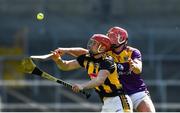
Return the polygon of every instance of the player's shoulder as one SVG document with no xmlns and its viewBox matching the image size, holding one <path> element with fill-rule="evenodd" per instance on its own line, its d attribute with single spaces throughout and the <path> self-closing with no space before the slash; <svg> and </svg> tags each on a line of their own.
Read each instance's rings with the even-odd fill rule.
<svg viewBox="0 0 180 113">
<path fill-rule="evenodd" d="M 133 51 L 131 52 L 136 51 L 140 52 L 140 50 L 136 48 L 131 46 L 127 46 L 126 50 L 127 48 L 127 51 Z"/>
<path fill-rule="evenodd" d="M 115 66 L 115 64 L 113 58 L 110 56 L 105 56 L 107 57 L 103 58 L 102 62 L 100 62 L 100 69 L 105 69 L 110 71 L 110 73 L 114 72 Z"/>
<path fill-rule="evenodd" d="M 114 61 L 113 57 L 108 55 L 108 56 L 105 57 L 106 60 Z"/>
<path fill-rule="evenodd" d="M 107 51 L 106 54 L 108 56 L 112 56 L 113 54 L 113 52 L 111 51 Z"/>
<path fill-rule="evenodd" d="M 89 54 L 83 54 L 79 56 L 78 55 L 77 59 L 76 59 L 81 66 L 84 67 L 84 62 L 90 61 L 88 60 L 91 58 Z"/>
<path fill-rule="evenodd" d="M 113 65 L 114 64 L 114 60 L 112 56 L 106 55 L 103 59 L 103 63 L 110 64 L 108 65 Z"/>
<path fill-rule="evenodd" d="M 142 57 L 141 54 L 140 50 L 139 50 L 136 48 L 128 46 L 127 48 L 128 48 L 130 52 L 131 50 L 131 57 L 132 59 L 137 58 L 141 58 Z"/>
<path fill-rule="evenodd" d="M 90 56 L 91 55 L 87 53 L 85 54 L 80 55 L 77 57 L 84 58 L 89 58 Z"/>
<path fill-rule="evenodd" d="M 77 57 L 77 59 L 78 62 L 85 62 L 83 61 L 89 57 L 88 54 L 83 54 Z"/>
<path fill-rule="evenodd" d="M 86 54 L 81 54 L 83 55 L 79 55 L 77 58 L 77 59 L 81 58 L 85 58 L 86 56 Z"/>
</svg>

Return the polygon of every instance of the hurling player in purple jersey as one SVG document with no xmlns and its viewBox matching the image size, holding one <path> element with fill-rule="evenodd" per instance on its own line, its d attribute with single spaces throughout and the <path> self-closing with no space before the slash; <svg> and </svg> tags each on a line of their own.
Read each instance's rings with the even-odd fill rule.
<svg viewBox="0 0 180 113">
<path fill-rule="evenodd" d="M 133 108 L 138 112 L 155 112 L 155 108 L 149 95 L 149 91 L 148 91 L 146 86 L 142 78 L 141 79 L 142 67 L 142 63 L 141 54 L 139 50 L 135 48 L 128 46 L 127 45 L 128 38 L 128 34 L 126 30 L 122 28 L 118 27 L 113 27 L 108 31 L 107 35 L 110 39 L 111 40 L 112 50 L 108 52 L 109 55 L 113 57 L 115 62 L 117 63 L 120 70 L 119 71 L 120 79 L 123 85 L 123 87 L 126 92 L 130 97 L 133 103 Z"/>
</svg>

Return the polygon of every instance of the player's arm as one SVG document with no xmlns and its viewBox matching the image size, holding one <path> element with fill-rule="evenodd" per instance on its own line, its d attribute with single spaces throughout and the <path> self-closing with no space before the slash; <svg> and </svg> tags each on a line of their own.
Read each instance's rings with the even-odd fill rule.
<svg viewBox="0 0 180 113">
<path fill-rule="evenodd" d="M 97 77 L 86 83 L 82 84 L 77 84 L 73 85 L 73 91 L 78 92 L 80 90 L 94 88 L 99 86 L 103 84 L 104 84 L 105 81 L 108 76 L 115 71 L 115 65 L 113 61 L 111 60 L 104 60 L 104 61 L 100 63 L 100 68 L 99 66 L 100 71 L 98 73 Z"/>
<path fill-rule="evenodd" d="M 83 54 L 89 53 L 88 52 L 88 50 L 84 48 L 78 47 L 66 48 L 62 48 L 60 47 L 55 50 L 53 51 L 57 52 L 62 55 L 66 54 L 71 55 L 75 57 L 77 57 Z"/>
<path fill-rule="evenodd" d="M 142 71 L 142 61 L 136 58 L 136 59 L 131 60 L 133 59 L 129 59 L 130 69 L 136 74 L 140 74 Z"/>
<path fill-rule="evenodd" d="M 82 84 L 83 89 L 88 89 L 97 87 L 103 84 L 105 80 L 110 74 L 111 73 L 107 70 L 100 70 L 97 76 L 97 77 L 86 83 Z"/>
<path fill-rule="evenodd" d="M 74 84 L 72 88 L 74 92 L 79 92 L 79 90 L 89 89 L 97 87 L 103 84 L 108 76 L 110 75 L 110 72 L 107 70 L 100 70 L 96 78 L 93 79 L 86 83 L 82 84 Z"/>
<path fill-rule="evenodd" d="M 53 56 L 51 57 L 59 68 L 60 69 L 64 71 L 68 71 L 77 69 L 81 67 L 78 62 L 77 60 L 71 60 L 65 61 L 67 60 L 62 60 L 60 54 L 56 53 L 58 52 L 53 52 Z"/>
<path fill-rule="evenodd" d="M 129 60 L 130 70 L 131 70 L 136 74 L 140 74 L 142 71 L 142 65 L 141 54 L 139 50 L 135 50 L 134 52 L 133 50 L 132 56 Z"/>
</svg>

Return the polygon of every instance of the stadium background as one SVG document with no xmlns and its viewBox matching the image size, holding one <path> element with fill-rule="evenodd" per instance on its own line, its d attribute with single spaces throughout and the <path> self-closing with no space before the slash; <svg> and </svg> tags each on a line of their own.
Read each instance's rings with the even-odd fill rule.
<svg viewBox="0 0 180 113">
<path fill-rule="evenodd" d="M 2 111 L 80 111 L 99 111 L 101 107 L 101 103 L 96 94 L 92 91 L 93 96 L 88 101 L 81 95 L 74 94 L 72 91 L 55 83 L 47 81 L 35 76 L 24 76 L 24 74 L 20 73 L 18 66 L 20 60 L 25 57 L 31 55 L 36 55 L 45 54 L 59 47 L 86 47 L 87 41 L 92 34 L 97 33 L 106 33 L 109 28 L 113 26 L 120 26 L 128 30 L 129 36 L 129 45 L 136 47 L 142 52 L 143 58 L 143 72 L 142 76 L 145 80 L 148 86 L 153 101 L 158 112 L 159 111 L 171 111 L 175 112 L 180 111 L 180 90 L 180 73 L 179 69 L 180 65 L 180 51 L 179 47 L 180 43 L 180 13 L 179 0 L 0 0 L 0 66 L 1 108 Z M 70 82 L 80 82 L 88 80 L 87 74 L 83 69 L 75 71 L 67 72 L 60 71 L 52 61 L 48 61 L 44 62 L 35 62 L 38 66 L 57 77 L 58 77 Z M 46 18 L 42 21 L 36 21 L 36 13 L 43 12 Z M 68 56 L 64 56 L 63 59 L 70 59 L 73 57 Z"/>
</svg>

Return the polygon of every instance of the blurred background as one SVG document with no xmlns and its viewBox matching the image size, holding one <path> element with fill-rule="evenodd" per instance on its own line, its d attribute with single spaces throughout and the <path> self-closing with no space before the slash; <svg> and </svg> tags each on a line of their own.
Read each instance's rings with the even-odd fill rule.
<svg viewBox="0 0 180 113">
<path fill-rule="evenodd" d="M 101 103 L 94 91 L 91 91 L 92 97 L 88 100 L 80 94 L 75 94 L 70 90 L 62 86 L 57 84 L 32 75 L 25 75 L 20 72 L 19 67 L 19 63 L 22 58 L 32 55 L 37 55 L 46 54 L 58 47 L 82 47 L 86 48 L 86 44 L 89 38 L 95 33 L 101 33 L 105 34 L 110 27 L 117 26 L 125 28 L 129 34 L 129 45 L 137 48 L 142 52 L 143 62 L 143 72 L 142 76 L 148 86 L 153 101 L 157 111 L 162 111 L 166 112 L 171 111 L 175 112 L 180 111 L 180 69 L 180 51 L 179 47 L 180 43 L 180 0 L 0 0 L 0 77 L 1 111 L 71 111 L 100 111 L 101 107 Z M 72 83 L 79 83 L 89 80 L 86 71 L 82 69 L 74 71 L 66 72 L 60 71 L 52 61 L 36 62 L 36 63 L 40 68 L 57 77 Z M 45 16 L 44 21 L 38 21 L 35 16 L 39 12 L 43 12 Z M 74 57 L 68 56 L 64 56 L 64 59 L 71 59 Z"/>
</svg>

